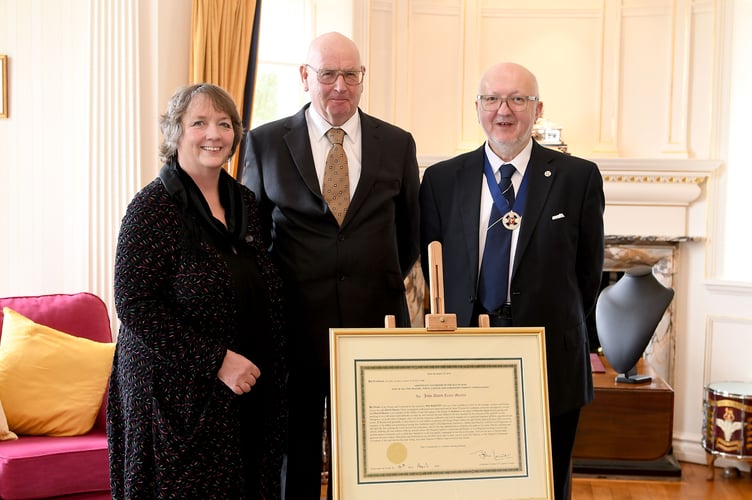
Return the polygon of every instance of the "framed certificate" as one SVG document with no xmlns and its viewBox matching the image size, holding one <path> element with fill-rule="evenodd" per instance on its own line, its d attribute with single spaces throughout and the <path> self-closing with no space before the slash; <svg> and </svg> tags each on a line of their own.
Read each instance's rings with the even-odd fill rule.
<svg viewBox="0 0 752 500">
<path fill-rule="evenodd" d="M 553 499 L 544 328 L 469 328 L 437 333 L 419 329 L 387 329 L 334 329 L 330 330 L 332 451 L 330 485 L 335 500 L 396 500 L 472 498 L 476 500 L 523 499 Z"/>
</svg>

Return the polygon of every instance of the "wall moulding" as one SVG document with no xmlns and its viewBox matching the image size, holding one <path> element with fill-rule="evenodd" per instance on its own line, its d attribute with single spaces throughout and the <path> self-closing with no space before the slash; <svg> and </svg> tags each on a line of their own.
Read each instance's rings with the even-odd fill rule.
<svg viewBox="0 0 752 500">
<path fill-rule="evenodd" d="M 705 234 L 690 234 L 689 223 L 689 211 L 692 205 L 703 201 L 704 186 L 708 180 L 721 165 L 720 160 L 660 159 L 633 159 L 593 158 L 600 168 L 604 181 L 604 190 L 607 205 L 605 217 L 606 233 L 611 234 L 678 237 L 695 236 L 705 236 Z"/>
<path fill-rule="evenodd" d="M 693 184 L 700 185 L 716 171 L 721 165 L 721 160 L 664 159 L 636 159 L 614 158 L 589 158 L 597 163 L 606 182 L 644 184 L 652 183 L 680 185 L 685 184 Z"/>
<path fill-rule="evenodd" d="M 627 184 L 637 184 L 644 188 L 646 184 L 664 184 L 679 185 L 688 184 L 701 185 L 722 165 L 720 160 L 664 159 L 588 158 L 599 166 L 605 182 Z M 420 155 L 418 159 L 421 172 L 431 165 L 447 159 L 452 156 L 430 155 Z M 457 155 L 463 152 L 458 150 Z"/>
</svg>

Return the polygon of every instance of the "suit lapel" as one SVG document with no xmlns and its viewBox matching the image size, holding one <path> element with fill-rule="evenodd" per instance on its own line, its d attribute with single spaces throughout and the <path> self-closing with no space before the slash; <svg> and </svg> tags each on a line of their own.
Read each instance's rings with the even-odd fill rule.
<svg viewBox="0 0 752 500">
<path fill-rule="evenodd" d="M 481 191 L 483 179 L 484 153 L 484 146 L 468 154 L 465 158 L 463 165 L 458 169 L 456 177 L 457 200 L 464 200 L 458 204 L 462 223 L 463 238 L 467 246 L 467 250 L 470 260 L 470 267 L 476 274 L 479 267 L 479 224 Z"/>
<path fill-rule="evenodd" d="M 323 200 L 318 178 L 316 173 L 305 114 L 308 104 L 297 113 L 290 118 L 286 124 L 288 130 L 284 136 L 284 140 L 290 152 L 293 161 L 300 174 L 310 191 L 320 199 Z"/>
<path fill-rule="evenodd" d="M 380 168 L 381 158 L 381 153 L 383 146 L 382 139 L 378 132 L 379 128 L 379 124 L 370 118 L 370 116 L 358 110 L 360 114 L 361 128 L 361 140 L 362 156 L 360 177 L 343 222 L 343 227 L 347 222 L 359 209 L 363 204 L 375 181 L 375 177 L 374 173 Z"/>
<path fill-rule="evenodd" d="M 546 149 L 533 141 L 533 147 L 526 173 L 528 185 L 527 192 L 527 198 L 523 214 L 523 222 L 520 228 L 520 232 L 515 252 L 514 265 L 512 271 L 513 278 L 518 267 L 541 215 L 543 207 L 556 178 L 557 169 L 553 161 L 553 156 L 548 154 Z"/>
</svg>

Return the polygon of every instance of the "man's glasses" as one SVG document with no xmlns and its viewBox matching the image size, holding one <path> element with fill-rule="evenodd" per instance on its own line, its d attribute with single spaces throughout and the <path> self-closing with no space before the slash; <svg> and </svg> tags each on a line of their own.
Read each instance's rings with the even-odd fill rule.
<svg viewBox="0 0 752 500">
<path fill-rule="evenodd" d="M 527 107 L 529 101 L 537 101 L 540 99 L 536 96 L 529 96 L 515 95 L 504 97 L 493 95 L 478 95 L 477 99 L 480 104 L 482 109 L 486 111 L 497 111 L 505 101 L 510 110 L 515 111 L 524 111 Z"/>
<path fill-rule="evenodd" d="M 317 69 L 307 64 L 305 66 L 309 68 L 316 73 L 318 82 L 325 84 L 333 84 L 336 82 L 340 75 L 344 78 L 345 83 L 349 85 L 359 85 L 363 80 L 365 71 L 363 70 L 355 71 L 357 70 L 347 70 L 343 71 L 330 69 Z"/>
</svg>

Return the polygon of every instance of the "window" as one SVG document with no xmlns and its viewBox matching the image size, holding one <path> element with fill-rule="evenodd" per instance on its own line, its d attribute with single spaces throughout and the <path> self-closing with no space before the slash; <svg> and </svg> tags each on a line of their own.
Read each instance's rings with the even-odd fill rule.
<svg viewBox="0 0 752 500">
<path fill-rule="evenodd" d="M 351 36 L 352 15 L 352 3 L 342 0 L 263 0 L 261 6 L 260 29 L 257 70 L 253 104 L 251 128 L 296 113 L 310 98 L 303 90 L 299 73 L 299 66 L 305 62 L 309 44 L 314 37 L 330 31 L 338 31 L 347 36 Z"/>
</svg>

